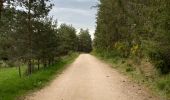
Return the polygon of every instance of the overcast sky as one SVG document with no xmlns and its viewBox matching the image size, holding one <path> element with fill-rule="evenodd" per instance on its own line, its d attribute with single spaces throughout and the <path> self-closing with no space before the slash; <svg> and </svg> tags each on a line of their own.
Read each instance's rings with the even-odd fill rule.
<svg viewBox="0 0 170 100">
<path fill-rule="evenodd" d="M 95 29 L 96 15 L 97 9 L 95 8 L 91 8 L 91 7 L 96 5 L 98 0 L 52 0 L 52 4 L 53 2 L 55 5 L 50 13 L 50 15 L 54 17 L 54 19 L 57 19 L 58 21 L 59 26 L 62 23 L 72 24 L 77 30 L 78 32 L 80 28 L 88 29 L 86 28 L 88 28 L 92 36 L 93 39 L 93 34 Z"/>
</svg>

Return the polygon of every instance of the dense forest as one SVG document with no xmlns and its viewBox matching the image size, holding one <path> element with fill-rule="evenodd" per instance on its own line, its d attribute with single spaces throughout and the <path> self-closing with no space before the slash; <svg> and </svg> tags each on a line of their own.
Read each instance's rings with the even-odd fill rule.
<svg viewBox="0 0 170 100">
<path fill-rule="evenodd" d="M 127 57 L 134 56 L 140 59 L 144 57 L 149 57 L 149 58 L 161 72 L 161 73 L 165 74 L 170 72 L 170 22 L 170 1 L 168 0 L 133 0 L 125 0 L 127 1 L 119 0 L 109 0 L 111 1 L 104 0 L 100 0 L 100 2 L 97 17 L 97 28 L 95 34 L 95 36 L 94 45 L 97 50 L 101 50 L 113 52 L 118 52 L 121 57 Z"/>
<path fill-rule="evenodd" d="M 92 43 L 91 37 L 88 30 L 85 30 L 81 29 L 79 34 L 78 35 L 76 30 L 72 25 L 62 24 L 58 27 L 57 24 L 57 20 L 55 20 L 51 17 L 48 15 L 53 6 L 53 4 L 48 0 L 1 0 L 0 3 L 0 39 L 0 57 L 1 67 L 5 66 L 7 67 L 20 66 L 19 64 L 27 64 L 28 67 L 27 74 L 31 74 L 33 72 L 35 64 L 39 70 L 39 66 L 43 64 L 44 68 L 45 67 L 49 66 L 55 63 L 60 56 L 68 55 L 72 52 L 90 52 L 92 49 L 91 43 Z"/>
<path fill-rule="evenodd" d="M 142 60 L 152 63 L 159 74 L 158 76 L 153 74 L 151 78 L 155 77 L 157 78 L 160 74 L 162 78 L 163 76 L 168 77 L 170 70 L 170 0 L 100 0 L 100 3 L 96 6 L 98 7 L 97 20 L 97 24 L 95 33 L 94 46 L 96 52 L 102 56 L 108 58 L 112 59 L 116 58 L 123 59 L 122 62 L 123 64 L 128 59 L 132 60 L 136 65 L 135 69 L 140 69 L 138 70 L 144 69 L 145 65 L 141 65 Z M 166 91 L 167 94 L 170 93 L 169 87 L 170 85 L 170 78 L 163 78 L 159 85 L 161 90 Z M 127 68 L 126 71 L 130 71 L 134 68 Z M 127 64 L 127 66 L 132 67 L 132 64 Z M 140 65 L 143 67 L 139 67 Z M 152 81 L 158 81 L 154 80 Z"/>
</svg>

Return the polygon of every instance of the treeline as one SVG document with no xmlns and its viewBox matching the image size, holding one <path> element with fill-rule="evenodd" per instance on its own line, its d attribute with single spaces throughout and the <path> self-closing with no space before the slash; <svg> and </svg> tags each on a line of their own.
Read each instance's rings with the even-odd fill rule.
<svg viewBox="0 0 170 100">
<path fill-rule="evenodd" d="M 31 74 L 33 72 L 35 64 L 38 68 L 39 70 L 41 64 L 45 67 L 49 66 L 55 63 L 56 61 L 60 56 L 67 55 L 71 52 L 89 52 L 92 50 L 91 43 L 91 38 L 88 30 L 85 30 L 81 29 L 80 33 L 77 35 L 76 29 L 71 25 L 63 24 L 62 23 L 58 29 L 57 25 L 57 21 L 54 21 L 52 17 L 49 17 L 49 13 L 52 8 L 53 4 L 51 4 L 50 0 L 0 0 L 0 56 L 0 62 L 3 63 L 7 64 L 7 66 L 15 66 L 21 63 L 27 64 L 28 68 L 27 74 Z"/>
<path fill-rule="evenodd" d="M 96 51 L 100 53 L 104 51 L 110 53 L 109 57 L 110 56 L 118 56 L 124 58 L 134 57 L 135 58 L 139 61 L 143 58 L 148 58 L 162 74 L 165 74 L 170 72 L 170 0 L 100 0 L 100 3 L 98 4 L 97 25 L 95 34 L 94 45 Z"/>
</svg>

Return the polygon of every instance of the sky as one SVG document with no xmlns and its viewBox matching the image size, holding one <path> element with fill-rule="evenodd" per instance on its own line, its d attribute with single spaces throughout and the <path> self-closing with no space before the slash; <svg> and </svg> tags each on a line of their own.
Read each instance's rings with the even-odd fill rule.
<svg viewBox="0 0 170 100">
<path fill-rule="evenodd" d="M 53 16 L 53 18 L 58 20 L 58 24 L 60 25 L 62 23 L 71 24 L 77 29 L 77 33 L 80 29 L 81 28 L 85 29 L 89 29 L 92 38 L 94 38 L 94 34 L 93 34 L 95 30 L 96 23 L 96 17 L 97 9 L 92 7 L 93 6 L 97 5 L 98 0 L 52 0 L 52 2 L 55 6 L 53 8 L 50 13 L 50 16 Z"/>
</svg>

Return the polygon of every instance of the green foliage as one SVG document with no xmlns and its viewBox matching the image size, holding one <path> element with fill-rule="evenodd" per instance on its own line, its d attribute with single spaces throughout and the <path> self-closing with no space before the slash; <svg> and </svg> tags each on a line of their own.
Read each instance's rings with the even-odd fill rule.
<svg viewBox="0 0 170 100">
<path fill-rule="evenodd" d="M 130 72 L 134 70 L 133 68 L 129 67 L 127 69 L 126 67 L 126 72 Z"/>
<path fill-rule="evenodd" d="M 127 64 L 126 72 L 130 72 L 135 70 L 131 64 Z"/>
<path fill-rule="evenodd" d="M 89 30 L 85 30 L 81 29 L 78 37 L 79 41 L 78 44 L 79 42 L 78 49 L 80 52 L 87 52 L 88 53 L 92 51 L 92 41 L 91 37 L 89 33 Z"/>
<path fill-rule="evenodd" d="M 158 80 L 156 84 L 158 88 L 158 90 L 163 91 L 163 93 L 164 93 L 168 96 L 166 97 L 170 97 L 170 74 L 169 76 L 163 77 L 162 78 Z"/>
<path fill-rule="evenodd" d="M 151 0 L 147 1 L 137 0 L 100 0 L 100 3 L 98 4 L 97 25 L 95 35 L 94 43 L 94 47 L 97 49 L 101 49 L 104 51 L 110 51 L 114 50 L 119 51 L 120 57 L 125 58 L 132 57 L 136 58 L 139 62 L 142 57 L 150 57 L 152 62 L 154 62 L 156 67 L 160 69 L 161 73 L 167 74 L 170 70 L 170 66 L 169 62 L 170 56 L 169 57 L 170 45 L 170 29 L 169 25 L 170 15 L 169 9 L 170 11 L 170 4 L 169 0 Z M 153 45 L 148 43 L 153 42 Z M 154 52 L 151 51 L 156 51 L 156 55 Z M 159 58 L 156 56 L 159 55 Z M 147 55 L 149 54 L 150 56 Z"/>
<path fill-rule="evenodd" d="M 37 30 L 33 36 L 33 38 L 32 36 L 34 42 L 32 44 L 32 49 L 33 47 L 32 51 L 35 59 L 41 60 L 45 65 L 46 61 L 50 60 L 51 61 L 53 60 L 55 56 L 57 56 L 56 52 L 58 52 L 57 48 L 58 44 L 58 39 L 56 35 L 56 31 L 58 31 L 54 28 L 58 26 L 55 24 L 57 23 L 53 24 L 53 20 L 48 18 L 46 18 L 46 19 L 38 21 L 35 21 L 33 24 L 35 29 L 33 30 Z"/>
<path fill-rule="evenodd" d="M 169 88 L 170 83 L 169 80 L 161 80 L 161 81 L 157 83 L 159 89 L 166 92 L 166 93 L 170 93 L 170 86 Z M 167 85 L 167 83 L 168 83 L 168 84 Z"/>
<path fill-rule="evenodd" d="M 69 53 L 69 51 L 77 51 L 78 47 L 78 38 L 76 34 L 76 29 L 71 25 L 61 24 L 58 30 L 57 37 L 58 37 L 59 47 L 58 47 L 62 55 L 63 53 L 64 55 Z"/>
<path fill-rule="evenodd" d="M 149 55 L 152 61 L 155 65 L 157 69 L 159 69 L 162 74 L 166 74 L 166 73 L 170 72 L 170 58 L 169 51 L 161 51 L 160 49 L 156 49 L 158 50 L 152 51 L 150 52 Z"/>
<path fill-rule="evenodd" d="M 97 49 L 93 50 L 96 54 L 102 57 L 107 58 L 115 58 L 120 56 L 119 51 L 115 50 L 109 51 L 104 51 L 101 49 Z M 112 52 L 112 53 L 111 54 L 111 52 Z"/>
<path fill-rule="evenodd" d="M 0 27 L 0 60 L 7 60 L 15 62 L 16 61 L 21 60 L 28 63 L 29 61 L 30 66 L 28 66 L 28 69 L 30 69 L 29 73 L 31 73 L 32 68 L 31 67 L 32 59 L 38 59 L 37 56 L 39 57 L 40 56 L 36 53 L 39 50 L 35 50 L 34 46 L 39 47 L 42 51 L 42 49 L 41 45 L 36 45 L 38 40 L 42 42 L 42 40 L 39 40 L 39 38 L 43 39 L 41 34 L 45 34 L 48 39 L 47 38 L 45 39 L 49 41 L 43 41 L 46 46 L 52 43 L 49 42 L 51 42 L 55 43 L 52 38 L 51 34 L 54 34 L 54 30 L 52 26 L 53 21 L 49 21 L 49 18 L 47 18 L 49 12 L 52 6 L 49 2 L 51 0 L 43 0 L 42 2 L 38 0 L 33 1 L 29 0 L 20 1 L 18 0 L 12 0 L 15 2 L 11 2 L 7 3 L 6 0 L 4 1 L 7 5 L 3 7 L 3 11 L 1 12 Z M 23 8 L 27 10 L 17 10 L 18 5 L 19 6 Z M 39 26 L 38 28 L 36 23 L 41 24 L 41 29 Z M 36 34 L 39 33 L 37 37 Z M 52 50 L 55 51 L 55 48 Z M 51 51 L 51 47 L 49 47 L 50 49 Z M 49 53 L 53 54 L 53 52 Z M 40 57 L 44 59 L 42 56 Z M 51 33 L 48 35 L 46 34 Z M 50 45 L 53 46 L 55 45 Z M 46 54 L 48 53 L 43 53 Z"/>
</svg>

